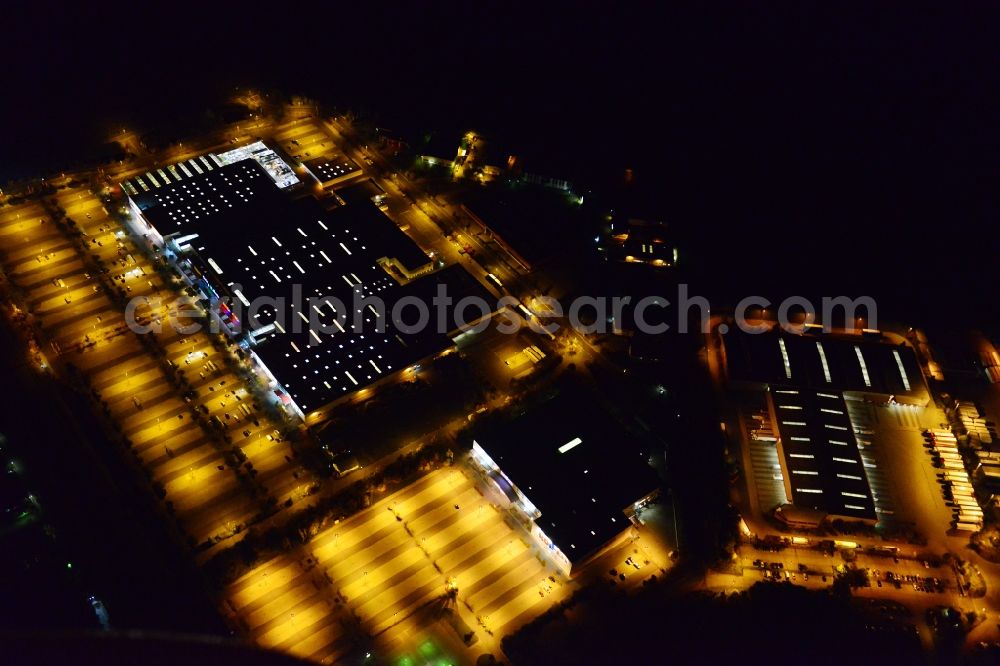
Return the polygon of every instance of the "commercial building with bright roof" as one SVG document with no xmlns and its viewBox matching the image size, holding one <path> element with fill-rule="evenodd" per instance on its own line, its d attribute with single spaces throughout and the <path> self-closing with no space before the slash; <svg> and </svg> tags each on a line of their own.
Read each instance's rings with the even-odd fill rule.
<svg viewBox="0 0 1000 666">
<path fill-rule="evenodd" d="M 452 304 L 473 295 L 490 304 L 489 294 L 460 266 L 441 268 L 370 201 L 353 202 L 329 210 L 312 196 L 288 193 L 289 175 L 266 148 L 255 151 L 242 150 L 240 159 L 211 155 L 190 160 L 187 169 L 167 168 L 164 173 L 184 175 L 173 179 L 136 179 L 125 185 L 135 213 L 134 227 L 172 260 L 187 281 L 206 297 L 220 301 L 214 312 L 230 334 L 238 338 L 285 406 L 302 416 L 394 376 L 400 370 L 453 348 L 450 334 L 489 315 L 472 307 L 458 319 Z M 417 299 L 429 305 L 441 287 L 452 300 L 427 326 L 417 327 L 417 310 L 402 305 Z"/>
</svg>

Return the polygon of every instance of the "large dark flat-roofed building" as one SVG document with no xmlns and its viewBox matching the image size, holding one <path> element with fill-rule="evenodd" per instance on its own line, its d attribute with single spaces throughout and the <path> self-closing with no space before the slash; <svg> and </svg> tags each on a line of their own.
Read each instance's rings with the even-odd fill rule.
<svg viewBox="0 0 1000 666">
<path fill-rule="evenodd" d="M 151 189 L 130 196 L 147 221 L 162 235 L 174 234 L 203 233 L 208 230 L 207 224 L 225 227 L 234 220 L 246 220 L 245 224 L 252 225 L 261 214 L 255 212 L 265 207 L 277 205 L 284 198 L 264 171 L 251 159 L 226 165 L 216 164 L 206 159 L 202 173 L 195 173 L 191 177 L 164 183 L 147 178 L 154 184 Z M 133 182 L 142 183 L 141 177 L 137 177 Z M 209 164 L 214 164 L 209 171 Z"/>
<path fill-rule="evenodd" d="M 443 307 L 441 317 L 432 307 L 428 326 L 414 327 L 418 314 L 414 306 L 398 309 L 401 321 L 392 321 L 394 306 L 418 299 L 429 305 L 441 286 L 455 304 L 465 296 L 477 296 L 490 303 L 489 294 L 459 265 L 441 269 L 370 201 L 359 201 L 328 211 L 313 197 L 290 198 L 258 154 L 233 162 L 213 156 L 188 161 L 202 166 L 199 174 L 190 164 L 182 178 L 128 190 L 137 216 L 134 226 L 174 259 L 188 281 L 208 297 L 228 297 L 215 314 L 249 351 L 283 403 L 301 416 L 379 382 L 407 367 L 453 347 L 449 334 L 459 328 L 452 306 Z M 483 313 L 471 307 L 465 315 L 471 326 Z"/>
<path fill-rule="evenodd" d="M 886 342 L 877 332 L 869 335 L 819 334 L 789 334 L 777 328 L 768 332 L 753 335 L 734 328 L 724 337 L 727 369 L 729 381 L 764 384 L 786 384 L 823 390 L 862 393 L 911 404 L 927 405 L 929 393 L 918 361 L 911 346 Z"/>
<path fill-rule="evenodd" d="M 866 468 L 875 463 L 863 455 L 862 442 L 850 418 L 849 402 L 860 400 L 904 404 L 916 409 L 929 403 L 929 392 L 917 358 L 911 346 L 889 342 L 889 335 L 870 330 L 860 333 L 821 333 L 817 326 L 797 335 L 777 328 L 756 335 L 733 327 L 723 336 L 727 376 L 731 386 L 766 391 L 769 416 L 778 437 L 765 438 L 775 444 L 781 471 L 780 479 L 791 506 L 780 507 L 775 516 L 797 525 L 816 524 L 826 517 L 877 522 L 877 498 L 872 492 Z"/>
<path fill-rule="evenodd" d="M 471 457 L 483 472 L 490 486 L 531 525 L 532 536 L 568 574 L 578 565 L 628 533 L 635 510 L 658 493 L 659 479 L 649 463 L 649 453 L 639 441 L 631 436 L 592 398 L 581 392 L 563 392 L 476 439 Z"/>
<path fill-rule="evenodd" d="M 199 156 L 138 175 L 122 183 L 122 187 L 134 205 L 143 210 L 160 205 L 173 209 L 178 214 L 175 221 L 179 224 L 198 212 L 207 213 L 213 206 L 237 204 L 242 194 L 245 199 L 247 183 L 240 182 L 243 177 L 254 179 L 263 174 L 277 187 L 282 189 L 294 187 L 300 183 L 293 170 L 276 153 L 260 141 L 219 154 L 211 153 Z M 254 173 L 248 169 L 248 159 L 260 167 L 260 172 Z M 223 169 L 242 162 L 242 169 Z M 168 200 L 163 196 L 165 192 L 175 195 Z M 171 230 L 158 230 L 166 235 Z"/>
<path fill-rule="evenodd" d="M 407 367 L 451 348 L 453 344 L 449 336 L 456 328 L 454 311 L 449 307 L 445 311 L 446 329 L 438 330 L 433 320 L 421 330 L 411 332 L 387 320 L 401 299 L 418 299 L 429 304 L 442 284 L 456 303 L 465 296 L 478 295 L 488 302 L 488 295 L 462 267 L 454 265 L 400 286 L 383 274 L 379 282 L 362 283 L 365 298 L 374 294 L 382 297 L 385 307 L 379 315 L 374 307 L 364 306 L 358 313 L 362 321 L 360 333 L 351 329 L 353 313 L 339 327 L 331 303 L 339 310 L 338 296 L 349 309 L 351 304 L 350 288 L 334 290 L 332 297 L 325 297 L 316 303 L 319 313 L 311 312 L 307 318 L 314 314 L 326 332 L 310 331 L 304 320 L 300 329 L 294 319 L 281 326 L 272 316 L 273 309 L 261 313 L 262 334 L 255 334 L 253 350 L 278 381 L 286 387 L 295 403 L 305 412 L 315 410 L 386 378 Z M 416 319 L 415 311 L 404 308 L 400 312 L 404 324 L 413 324 Z M 378 332 L 379 318 L 386 319 L 384 332 Z M 471 308 L 467 315 L 473 324 L 477 313 Z"/>
<path fill-rule="evenodd" d="M 362 176 L 363 172 L 355 162 L 343 154 L 328 158 L 318 158 L 306 161 L 303 165 L 319 182 L 324 188 Z"/>
<path fill-rule="evenodd" d="M 836 393 L 783 387 L 773 388 L 770 394 L 778 426 L 778 445 L 783 465 L 783 478 L 787 495 L 795 506 L 813 509 L 832 516 L 869 521 L 876 521 L 874 501 L 843 397 Z"/>
</svg>

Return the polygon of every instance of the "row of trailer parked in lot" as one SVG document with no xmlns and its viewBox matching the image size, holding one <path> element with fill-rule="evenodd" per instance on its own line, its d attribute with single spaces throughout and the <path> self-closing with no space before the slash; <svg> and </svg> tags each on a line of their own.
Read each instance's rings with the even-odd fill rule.
<svg viewBox="0 0 1000 666">
<path fill-rule="evenodd" d="M 933 458 L 935 466 L 943 470 L 938 475 L 946 503 L 953 508 L 952 528 L 959 531 L 979 531 L 983 523 L 983 512 L 975 496 L 975 492 L 957 445 L 957 439 L 953 433 L 945 429 L 923 430 L 926 446 Z"/>
<path fill-rule="evenodd" d="M 989 445 L 993 442 L 995 434 L 994 425 L 991 421 L 986 420 L 974 402 L 961 400 L 955 402 L 954 410 L 961 427 L 970 439 L 970 444 Z"/>
</svg>

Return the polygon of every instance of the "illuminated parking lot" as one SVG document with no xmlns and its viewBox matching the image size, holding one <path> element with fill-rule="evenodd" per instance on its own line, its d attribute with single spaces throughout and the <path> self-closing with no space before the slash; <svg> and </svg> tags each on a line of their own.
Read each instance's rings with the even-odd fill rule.
<svg viewBox="0 0 1000 666">
<path fill-rule="evenodd" d="M 452 631 L 443 623 L 427 624 L 424 632 L 415 632 L 406 620 L 443 603 L 450 583 L 458 589 L 455 608 L 481 638 L 488 640 L 487 628 L 496 640 L 550 607 L 555 600 L 565 598 L 570 589 L 505 522 L 502 513 L 485 501 L 462 469 L 450 468 L 434 472 L 359 514 L 316 535 L 301 557 L 281 556 L 261 565 L 234 583 L 228 590 L 229 605 L 257 643 L 319 661 L 336 658 L 349 648 L 348 629 L 336 620 L 342 603 L 358 621 L 361 629 L 400 660 L 411 650 L 415 659 L 420 645 L 435 633 Z M 396 630 L 407 633 L 404 641 L 393 635 Z"/>
<path fill-rule="evenodd" d="M 162 332 L 148 334 L 156 345 L 147 345 L 125 325 L 116 291 L 124 298 L 156 295 L 168 302 L 178 294 L 178 282 L 162 275 L 90 190 L 78 186 L 0 210 L 0 244 L 6 273 L 43 332 L 41 350 L 61 375 L 71 362 L 122 438 L 192 545 L 206 547 L 195 555 L 201 562 L 236 542 L 256 520 L 288 502 L 303 500 L 317 480 L 297 464 L 289 442 L 274 435 L 279 426 L 255 406 L 252 394 L 235 373 L 233 359 L 205 333 L 180 334 L 168 324 L 177 314 L 167 307 L 138 309 L 141 320 L 163 322 Z M 261 566 L 232 586 L 228 599 L 245 631 L 258 643 L 324 661 L 345 653 L 365 635 L 375 635 L 375 649 L 399 663 L 453 662 L 464 648 L 453 629 L 427 617 L 443 600 L 450 585 L 458 590 L 454 608 L 481 639 L 475 650 L 497 652 L 500 638 L 567 595 L 572 587 L 548 568 L 457 468 L 434 473 L 312 540 L 306 549 L 295 549 Z M 279 129 L 277 135 L 306 159 L 330 149 L 328 134 L 312 122 L 301 122 Z M 79 232 L 58 227 L 52 203 L 74 221 Z M 234 464 L 227 452 L 240 451 L 240 464 Z"/>
<path fill-rule="evenodd" d="M 275 505 L 302 498 L 313 479 L 291 461 L 289 445 L 269 435 L 276 427 L 254 409 L 251 396 L 205 333 L 183 336 L 172 329 L 166 309 L 156 313 L 165 325 L 156 338 L 166 355 L 162 362 L 151 354 L 125 324 L 120 307 L 103 290 L 98 272 L 69 236 L 54 224 L 51 213 L 39 201 L 5 209 L 0 218 L 0 246 L 5 254 L 5 270 L 45 332 L 49 343 L 43 352 L 77 367 L 127 440 L 156 487 L 160 488 L 192 544 L 229 540 L 265 509 L 268 496 Z M 82 245 L 103 263 L 111 284 L 120 287 L 127 297 L 146 295 L 170 296 L 173 292 L 90 191 L 80 188 L 59 191 L 52 199 L 80 227 Z M 183 370 L 193 392 L 189 403 L 167 377 L 164 360 Z M 230 445 L 240 448 L 254 472 L 243 464 L 238 471 L 226 463 L 222 451 Z M 222 423 L 228 446 L 222 447 L 217 436 L 204 422 L 215 417 Z M 198 409 L 205 420 L 200 424 L 192 414 Z"/>
</svg>

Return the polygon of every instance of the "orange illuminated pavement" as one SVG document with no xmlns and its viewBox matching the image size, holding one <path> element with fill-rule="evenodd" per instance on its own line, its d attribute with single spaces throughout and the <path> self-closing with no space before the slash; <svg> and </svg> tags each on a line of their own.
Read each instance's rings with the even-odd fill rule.
<svg viewBox="0 0 1000 666">
<path fill-rule="evenodd" d="M 101 200 L 86 188 L 67 188 L 52 194 L 45 203 L 33 200 L 18 206 L 0 208 L 0 244 L 7 276 L 18 289 L 20 298 L 43 327 L 49 357 L 77 367 L 132 447 L 132 451 L 171 508 L 191 544 L 233 543 L 266 508 L 302 499 L 314 478 L 293 462 L 289 443 L 266 438 L 277 428 L 253 406 L 253 398 L 205 333 L 183 336 L 170 325 L 170 304 L 178 294 L 176 285 L 166 284 L 147 258 L 109 214 Z M 193 391 L 188 402 L 167 374 L 163 361 L 153 356 L 127 326 L 121 308 L 108 295 L 87 254 L 99 259 L 107 271 L 106 278 L 128 298 L 139 296 L 159 297 L 165 305 L 155 310 L 139 307 L 138 314 L 159 317 L 163 330 L 151 334 L 174 366 L 183 370 Z M 79 242 L 53 222 L 53 211 L 56 206 L 75 222 L 80 231 Z M 233 468 L 223 457 L 224 450 L 240 447 L 254 471 L 245 464 Z M 206 422 L 214 416 L 224 424 L 225 442 Z"/>
<path fill-rule="evenodd" d="M 73 364 L 171 511 L 190 545 L 204 545 L 197 557 L 206 558 L 241 539 L 258 519 L 290 501 L 294 510 L 318 481 L 297 464 L 289 442 L 273 435 L 278 428 L 254 404 L 254 397 L 234 370 L 237 362 L 205 333 L 180 334 L 170 326 L 181 285 L 161 275 L 93 192 L 83 187 L 67 187 L 39 199 L 0 208 L 0 258 L 18 297 L 41 326 L 43 351 L 61 375 Z M 450 468 L 432 473 L 359 514 L 317 535 L 305 546 L 259 566 L 228 588 L 227 601 L 230 613 L 256 642 L 319 661 L 334 661 L 370 635 L 384 653 L 406 654 L 433 632 L 445 643 L 458 640 L 453 631 L 424 612 L 440 605 L 451 605 L 486 643 L 491 643 L 567 595 L 572 587 L 545 564 L 501 512 L 486 502 L 460 468 Z M 275 138 L 292 153 L 309 159 L 336 148 L 327 127 L 306 119 L 277 126 Z M 149 296 L 164 299 L 159 306 L 138 308 L 141 317 L 164 324 L 149 346 L 126 326 L 116 291 L 126 298 Z M 79 232 L 62 230 L 55 223 L 58 208 L 74 221 Z M 458 590 L 456 601 L 446 601 L 449 584 Z M 98 259 L 107 273 L 94 268 Z"/>
<path fill-rule="evenodd" d="M 346 634 L 355 624 L 331 621 L 342 614 L 355 619 L 363 633 L 375 637 L 377 643 L 398 653 L 415 649 L 414 641 L 452 631 L 442 623 L 429 620 L 415 636 L 409 620 L 429 608 L 444 607 L 449 583 L 458 588 L 457 602 L 452 606 L 483 639 L 488 640 L 487 629 L 498 639 L 568 595 L 571 586 L 553 572 L 505 521 L 502 513 L 487 502 L 461 468 L 453 467 L 431 473 L 366 510 L 318 534 L 305 546 L 301 558 L 282 556 L 262 564 L 231 585 L 227 594 L 231 608 L 256 642 L 318 661 L 336 658 L 349 642 Z M 326 621 L 313 615 L 325 605 L 330 609 Z M 316 632 L 302 632 L 306 616 Z M 405 631 L 405 642 L 393 633 Z"/>
</svg>

